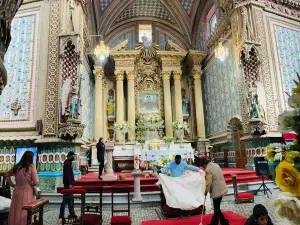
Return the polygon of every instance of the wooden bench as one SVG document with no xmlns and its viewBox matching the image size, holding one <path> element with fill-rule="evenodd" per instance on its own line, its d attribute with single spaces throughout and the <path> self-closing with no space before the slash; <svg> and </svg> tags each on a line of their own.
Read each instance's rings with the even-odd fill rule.
<svg viewBox="0 0 300 225">
<path fill-rule="evenodd" d="M 43 225 L 43 220 L 44 206 L 50 201 L 47 199 L 39 199 L 35 201 L 34 201 L 31 203 L 23 206 L 23 210 L 27 211 L 27 225 Z"/>
</svg>

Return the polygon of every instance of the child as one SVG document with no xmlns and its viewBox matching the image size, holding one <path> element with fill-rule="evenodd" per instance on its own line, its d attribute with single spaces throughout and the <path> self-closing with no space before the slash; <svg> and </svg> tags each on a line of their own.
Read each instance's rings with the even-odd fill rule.
<svg viewBox="0 0 300 225">
<path fill-rule="evenodd" d="M 268 212 L 264 206 L 260 204 L 258 204 L 254 206 L 253 211 L 253 215 L 251 215 L 244 225 L 273 225 L 269 216 L 268 217 Z"/>
</svg>

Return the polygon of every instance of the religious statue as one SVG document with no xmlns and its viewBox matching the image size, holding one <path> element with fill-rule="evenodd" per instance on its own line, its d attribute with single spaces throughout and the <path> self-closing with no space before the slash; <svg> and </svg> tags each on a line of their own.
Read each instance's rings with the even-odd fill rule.
<svg viewBox="0 0 300 225">
<path fill-rule="evenodd" d="M 248 107 L 249 115 L 250 119 L 263 119 L 264 117 L 264 111 L 258 100 L 258 95 L 256 93 L 250 92 L 248 95 Z"/>
<path fill-rule="evenodd" d="M 69 118 L 74 119 L 79 119 L 80 111 L 80 102 L 79 93 L 79 89 L 76 85 L 71 87 L 69 98 Z"/>
<path fill-rule="evenodd" d="M 182 89 L 182 109 L 184 120 L 188 119 L 190 115 L 190 102 L 188 98 L 186 97 L 186 93 L 185 89 Z"/>
<path fill-rule="evenodd" d="M 115 106 L 114 91 L 111 89 L 110 89 L 108 94 L 107 107 L 107 111 L 108 121 L 113 122 L 115 119 Z"/>
</svg>

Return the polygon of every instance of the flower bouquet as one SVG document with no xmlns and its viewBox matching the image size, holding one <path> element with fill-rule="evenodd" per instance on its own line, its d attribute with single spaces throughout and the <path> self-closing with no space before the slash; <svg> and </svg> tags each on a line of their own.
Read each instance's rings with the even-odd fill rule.
<svg viewBox="0 0 300 225">
<path fill-rule="evenodd" d="M 137 137 L 137 143 L 138 141 L 141 145 L 142 149 L 141 149 L 143 152 L 146 140 L 143 138 L 139 137 L 138 139 Z"/>
<path fill-rule="evenodd" d="M 285 158 L 276 168 L 276 177 L 275 182 L 284 193 L 279 196 L 273 203 L 273 205 L 278 213 L 281 217 L 286 218 L 295 224 L 299 224 L 300 216 L 300 200 L 299 202 L 300 194 L 300 146 L 298 141 L 294 140 L 294 144 L 289 146 L 288 148 L 284 148 L 281 152 Z M 294 110 L 291 111 L 286 111 L 279 115 L 279 130 L 283 133 L 294 131 L 296 135 L 299 142 L 300 134 L 300 77 L 297 72 L 298 81 L 294 81 L 297 87 L 293 89 L 292 95 L 289 95 L 288 101 L 288 105 Z M 275 153 L 270 149 L 267 154 L 268 160 Z"/>
<path fill-rule="evenodd" d="M 115 132 L 120 131 L 122 133 L 123 137 L 123 149 L 126 149 L 125 144 L 125 134 L 135 129 L 134 125 L 133 127 L 129 122 L 124 122 L 120 123 L 115 123 L 114 126 L 114 130 Z"/>
<path fill-rule="evenodd" d="M 173 127 L 180 139 L 181 148 L 182 147 L 183 147 L 182 145 L 184 133 L 189 133 L 189 127 L 188 123 L 184 121 L 184 122 L 181 120 L 175 120 L 172 124 Z"/>
<path fill-rule="evenodd" d="M 165 138 L 164 136 L 162 140 L 168 145 L 168 150 L 170 150 L 170 144 L 173 142 L 174 138 L 172 137 L 165 136 Z"/>
</svg>

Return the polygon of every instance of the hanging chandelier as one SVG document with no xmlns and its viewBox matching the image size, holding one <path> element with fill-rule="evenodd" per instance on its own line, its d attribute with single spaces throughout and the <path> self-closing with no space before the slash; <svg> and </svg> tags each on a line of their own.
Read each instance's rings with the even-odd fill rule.
<svg viewBox="0 0 300 225">
<path fill-rule="evenodd" d="M 220 41 L 218 45 L 215 49 L 215 57 L 221 61 L 224 61 L 225 59 L 228 55 L 228 48 L 224 47 Z"/>
<path fill-rule="evenodd" d="M 101 44 L 97 46 L 94 51 L 94 55 L 102 61 L 109 56 L 109 47 L 105 45 L 103 40 L 101 40 L 100 43 Z"/>
</svg>

